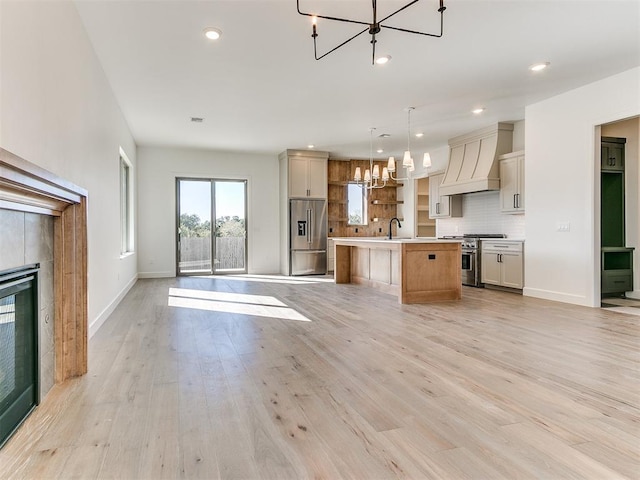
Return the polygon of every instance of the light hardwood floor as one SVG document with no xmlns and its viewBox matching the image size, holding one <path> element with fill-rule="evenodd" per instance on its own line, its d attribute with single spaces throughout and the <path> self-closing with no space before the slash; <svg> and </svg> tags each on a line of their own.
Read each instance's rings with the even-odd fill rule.
<svg viewBox="0 0 640 480">
<path fill-rule="evenodd" d="M 428 305 L 399 305 L 395 297 L 354 285 L 336 285 L 324 279 L 218 277 L 140 280 L 89 343 L 89 374 L 57 386 L 0 452 L 0 478 L 73 478 L 376 479 L 396 478 L 473 479 L 589 479 L 640 478 L 639 328 L 640 317 L 544 301 L 497 291 L 464 288 L 462 300 Z"/>
</svg>

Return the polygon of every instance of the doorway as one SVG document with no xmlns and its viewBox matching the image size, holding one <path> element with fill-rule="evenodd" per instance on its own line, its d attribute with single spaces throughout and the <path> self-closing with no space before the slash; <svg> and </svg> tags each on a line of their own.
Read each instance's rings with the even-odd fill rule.
<svg viewBox="0 0 640 480">
<path fill-rule="evenodd" d="M 247 273 L 247 219 L 246 210 L 247 180 L 208 179 L 176 178 L 177 230 L 177 249 L 176 253 L 177 265 L 176 269 L 177 275 L 201 275 Z"/>
<path fill-rule="evenodd" d="M 600 286 L 601 306 L 613 310 L 640 315 L 640 263 L 638 247 L 640 246 L 640 198 L 639 194 L 640 174 L 640 117 L 634 117 L 598 126 L 597 134 L 600 153 L 597 169 L 599 174 L 600 220 L 599 236 L 600 244 Z"/>
</svg>

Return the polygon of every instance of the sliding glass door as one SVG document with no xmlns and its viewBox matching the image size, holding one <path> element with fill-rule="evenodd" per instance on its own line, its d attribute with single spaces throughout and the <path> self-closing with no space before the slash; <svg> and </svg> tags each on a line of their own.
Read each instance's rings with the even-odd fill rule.
<svg viewBox="0 0 640 480">
<path fill-rule="evenodd" d="M 199 275 L 233 273 L 247 273 L 246 198 L 246 180 L 190 179 L 178 178 L 177 186 L 177 275 Z"/>
</svg>

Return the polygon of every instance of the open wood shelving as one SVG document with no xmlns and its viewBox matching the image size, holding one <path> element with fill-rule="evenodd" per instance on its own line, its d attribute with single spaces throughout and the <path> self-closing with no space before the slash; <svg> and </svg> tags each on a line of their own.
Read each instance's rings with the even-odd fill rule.
<svg viewBox="0 0 640 480">
<path fill-rule="evenodd" d="M 404 186 L 392 180 L 383 188 L 369 190 L 368 209 L 367 216 L 369 220 L 367 225 L 348 225 L 347 187 L 351 182 L 355 168 L 360 166 L 363 172 L 369 165 L 369 160 L 354 159 L 350 160 L 343 160 L 329 159 L 328 166 L 328 237 L 373 236 L 382 236 L 388 233 L 385 224 L 392 218 L 397 217 L 398 212 L 397 205 L 403 205 L 403 201 L 397 199 L 397 188 Z M 385 161 L 373 161 L 382 168 L 387 165 Z M 394 235 L 397 234 L 395 224 L 393 225 Z"/>
</svg>

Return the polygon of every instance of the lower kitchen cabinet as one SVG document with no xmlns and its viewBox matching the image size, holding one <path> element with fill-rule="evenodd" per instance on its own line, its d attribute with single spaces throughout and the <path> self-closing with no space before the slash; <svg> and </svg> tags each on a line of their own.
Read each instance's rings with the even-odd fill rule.
<svg viewBox="0 0 640 480">
<path fill-rule="evenodd" d="M 482 241 L 481 268 L 481 282 L 486 284 L 517 289 L 522 289 L 524 282 L 523 242 L 519 241 Z"/>
</svg>

